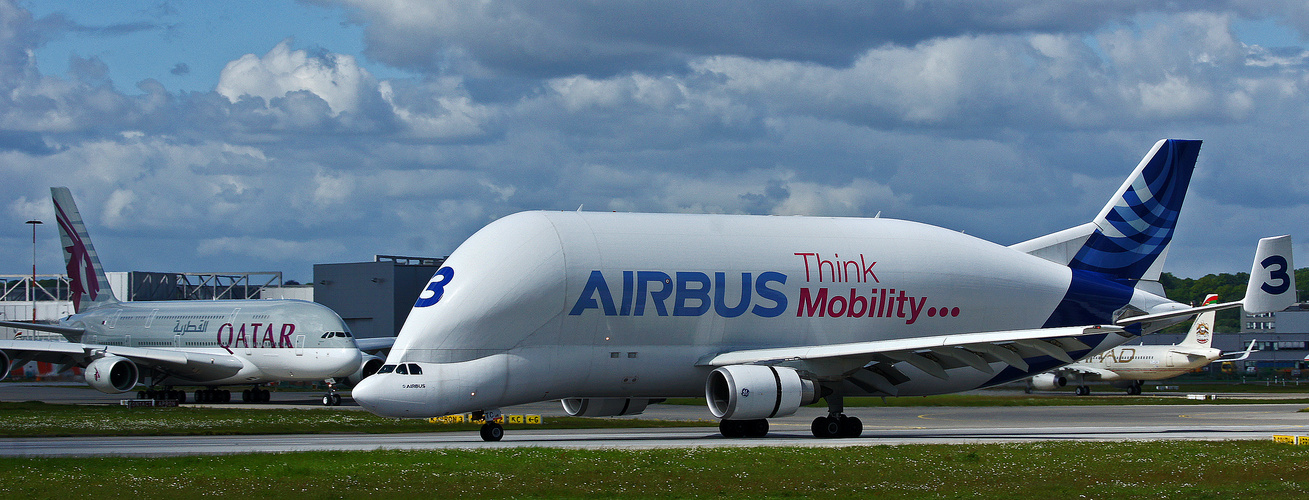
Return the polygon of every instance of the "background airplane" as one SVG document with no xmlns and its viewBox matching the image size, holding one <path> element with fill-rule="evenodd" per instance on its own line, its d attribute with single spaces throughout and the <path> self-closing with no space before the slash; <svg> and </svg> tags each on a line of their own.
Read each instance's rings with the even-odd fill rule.
<svg viewBox="0 0 1309 500">
<path fill-rule="evenodd" d="M 1151 345 L 1121 346 L 1083 359 L 1075 363 L 1031 377 L 1028 389 L 1045 390 L 1056 390 L 1067 385 L 1069 380 L 1076 380 L 1076 395 L 1090 395 L 1090 388 L 1086 382 L 1108 382 L 1115 387 L 1124 388 L 1131 395 L 1140 395 L 1143 381 L 1168 379 L 1191 371 L 1217 361 L 1237 361 L 1247 358 L 1253 350 L 1254 341 L 1245 352 L 1225 354 L 1211 346 L 1216 311 L 1211 310 L 1199 314 L 1181 343 L 1167 346 Z M 1202 305 L 1217 304 L 1217 295 L 1209 294 Z"/>
<path fill-rule="evenodd" d="M 253 388 L 242 391 L 243 402 L 268 402 L 269 392 L 258 384 L 275 381 L 328 381 L 329 391 L 323 398 L 324 405 L 340 404 L 335 388 L 336 379 L 360 379 L 381 364 L 381 357 L 362 353 L 360 343 L 369 350 L 387 348 L 394 338 L 355 340 L 340 317 L 321 304 L 296 300 L 255 300 L 119 302 L 114 296 L 69 189 L 62 187 L 51 188 L 76 313 L 54 325 L 0 322 L 0 326 L 52 332 L 63 335 L 69 342 L 0 340 L 0 366 L 7 368 L 34 360 L 83 367 L 87 384 L 105 393 L 121 393 L 133 390 L 141 379 L 149 380 L 149 387 L 137 396 L 186 401 L 186 393 L 172 387 L 194 385 L 207 388 L 195 391 L 196 402 L 227 402 L 232 395 L 220 386 L 249 385 Z"/>
<path fill-rule="evenodd" d="M 829 413 L 812 421 L 815 437 L 857 437 L 863 429 L 859 418 L 844 415 L 843 397 L 928 395 L 964 391 L 1023 379 L 1106 350 L 1209 309 L 1243 306 L 1252 311 L 1280 310 L 1291 304 L 1294 291 L 1289 236 L 1261 239 L 1244 301 L 1193 308 L 1167 299 L 1157 282 L 1200 147 L 1200 141 L 1160 140 L 1091 222 L 1007 248 L 945 228 L 892 219 L 524 211 L 490 223 L 459 246 L 436 272 L 416 302 L 380 372 L 353 388 L 355 402 L 382 416 L 418 418 L 468 412 L 487 419 L 481 437 L 498 441 L 504 430 L 494 421 L 504 406 L 561 398 L 568 413 L 590 416 L 633 414 L 659 398 L 704 396 L 725 437 L 766 436 L 769 418 L 789 415 L 822 397 Z"/>
</svg>

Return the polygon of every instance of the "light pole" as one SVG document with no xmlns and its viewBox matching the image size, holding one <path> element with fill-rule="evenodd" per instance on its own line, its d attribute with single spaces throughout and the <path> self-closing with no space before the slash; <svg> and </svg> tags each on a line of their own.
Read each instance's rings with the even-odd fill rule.
<svg viewBox="0 0 1309 500">
<path fill-rule="evenodd" d="M 29 299 L 32 303 L 32 315 L 31 322 L 36 323 L 37 308 L 33 288 L 36 284 L 36 226 L 44 223 L 40 220 L 32 219 L 24 223 L 31 225 L 32 229 L 33 258 L 31 283 L 29 283 L 28 290 Z"/>
</svg>

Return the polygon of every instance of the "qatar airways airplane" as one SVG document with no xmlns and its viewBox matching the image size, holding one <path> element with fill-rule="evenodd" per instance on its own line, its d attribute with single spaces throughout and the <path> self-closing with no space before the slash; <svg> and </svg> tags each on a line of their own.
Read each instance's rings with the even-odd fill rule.
<svg viewBox="0 0 1309 500">
<path fill-rule="evenodd" d="M 843 414 L 847 396 L 910 396 L 958 392 L 1024 379 L 1106 350 L 1206 310 L 1244 305 L 1250 311 L 1280 310 L 1294 301 L 1290 236 L 1261 239 L 1244 301 L 1193 308 L 1165 298 L 1157 282 L 1201 145 L 1200 140 L 1159 140 L 1092 222 L 1007 247 L 944 228 L 900 220 L 864 218 L 562 212 L 530 211 L 507 216 L 484 227 L 459 246 L 436 272 L 416 302 L 381 370 L 353 388 L 354 400 L 379 416 L 418 418 L 469 412 L 486 420 L 481 437 L 494 442 L 504 435 L 496 421 L 505 406 L 559 399 L 569 414 L 588 416 L 635 414 L 662 398 L 704 396 L 725 437 L 759 437 L 767 434 L 769 418 L 791 415 L 800 407 L 824 398 L 829 414 L 812 421 L 815 437 L 852 437 L 863 432 L 859 418 Z"/>
<path fill-rule="evenodd" d="M 196 402 L 227 402 L 232 396 L 220 386 L 250 385 L 241 398 L 248 402 L 268 402 L 270 392 L 257 386 L 270 381 L 328 381 L 329 391 L 323 398 L 324 405 L 341 404 L 334 383 L 339 379 L 354 382 L 380 367 L 382 357 L 361 353 L 361 348 L 372 350 L 389 347 L 394 338 L 356 340 L 337 314 L 321 304 L 297 300 L 198 300 L 119 302 L 114 296 L 68 187 L 51 188 L 76 313 L 53 325 L 0 321 L 0 326 L 59 333 L 70 342 L 0 340 L 0 379 L 7 375 L 12 362 L 42 361 L 83 368 L 88 385 L 109 394 L 132 391 L 142 378 L 149 378 L 149 387 L 137 396 L 185 401 L 186 395 L 172 386 L 203 386 L 195 395 Z"/>
</svg>

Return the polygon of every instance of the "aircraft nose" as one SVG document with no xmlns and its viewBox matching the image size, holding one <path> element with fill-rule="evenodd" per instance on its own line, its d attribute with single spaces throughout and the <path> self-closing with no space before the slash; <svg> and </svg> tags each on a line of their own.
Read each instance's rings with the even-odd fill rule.
<svg viewBox="0 0 1309 500">
<path fill-rule="evenodd" d="M 379 410 L 381 406 L 386 399 L 383 394 L 383 387 L 384 383 L 380 380 L 386 376 L 374 374 L 360 381 L 352 390 L 352 399 L 362 407 L 371 412 L 380 415 L 384 414 Z"/>
<path fill-rule="evenodd" d="M 380 416 L 401 418 L 408 417 L 412 418 L 423 416 L 424 405 L 419 396 L 412 388 L 406 389 L 401 386 L 401 382 L 408 381 L 391 374 L 376 374 L 366 378 L 356 385 L 352 391 L 352 397 L 360 406 L 371 412 Z"/>
</svg>

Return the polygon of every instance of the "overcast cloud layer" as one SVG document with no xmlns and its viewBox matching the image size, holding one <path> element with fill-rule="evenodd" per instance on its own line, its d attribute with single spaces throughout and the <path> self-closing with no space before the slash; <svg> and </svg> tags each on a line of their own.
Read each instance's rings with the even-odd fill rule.
<svg viewBox="0 0 1309 500">
<path fill-rule="evenodd" d="M 71 186 L 106 266 L 113 270 L 210 271 L 285 271 L 288 278 L 308 281 L 312 263 L 370 260 L 375 253 L 443 257 L 480 226 L 515 211 L 534 209 L 873 216 L 932 222 L 1007 245 L 1089 221 L 1156 140 L 1167 137 L 1204 139 L 1204 147 L 1166 270 L 1183 277 L 1247 270 L 1257 237 L 1293 233 L 1302 268 L 1308 261 L 1309 140 L 1309 9 L 1304 2 L 964 1 L 688 2 L 395 1 L 319 0 L 324 9 L 343 9 L 366 35 L 363 54 L 300 46 L 291 38 L 257 53 L 233 56 L 207 93 L 170 90 L 156 80 L 110 81 L 108 65 L 90 52 L 72 55 L 67 75 L 43 72 L 31 54 L 63 31 L 85 29 L 73 15 L 37 18 L 16 2 L 0 0 L 0 206 L 1 273 L 26 273 L 31 251 L 29 217 L 52 221 L 48 186 Z M 1238 35 L 1240 23 L 1263 23 L 1299 36 L 1287 46 L 1263 46 Z M 53 224 L 40 229 L 41 273 L 61 269 Z M 364 68 L 364 59 L 405 71 L 414 78 L 379 79 Z M 195 63 L 167 61 L 174 73 L 195 70 Z"/>
</svg>

